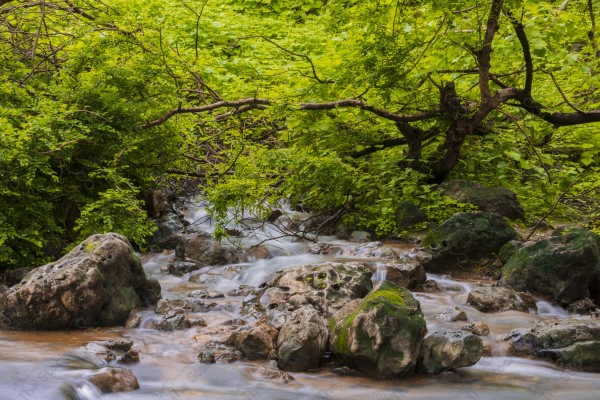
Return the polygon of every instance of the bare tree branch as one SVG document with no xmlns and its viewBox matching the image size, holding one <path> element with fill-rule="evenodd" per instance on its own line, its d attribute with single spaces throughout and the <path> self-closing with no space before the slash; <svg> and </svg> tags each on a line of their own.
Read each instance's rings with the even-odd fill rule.
<svg viewBox="0 0 600 400">
<path fill-rule="evenodd" d="M 359 108 L 372 113 L 386 119 L 398 122 L 412 122 L 424 120 L 432 118 L 442 113 L 439 109 L 422 112 L 410 115 L 406 115 L 396 114 L 389 111 L 371 106 L 360 100 L 350 99 L 320 103 L 300 103 L 300 109 L 305 110 L 326 110 L 344 107 L 350 107 Z"/>
<path fill-rule="evenodd" d="M 180 107 L 169 111 L 159 118 L 142 125 L 138 128 L 143 129 L 147 129 L 161 124 L 165 122 L 175 115 L 186 113 L 198 113 L 215 110 L 216 109 L 225 107 L 234 108 L 241 108 L 242 106 L 253 105 L 270 105 L 270 100 L 259 98 L 246 98 L 241 100 L 231 101 L 222 101 L 198 107 L 188 107 L 184 108 Z"/>
<path fill-rule="evenodd" d="M 499 18 L 502 10 L 503 0 L 493 0 L 492 3 L 490 12 L 486 26 L 486 32 L 483 39 L 482 48 L 478 56 L 479 70 L 479 83 L 482 103 L 485 103 L 491 96 L 489 77 L 491 65 L 490 63 L 492 48 L 492 43 L 496 33 L 499 28 Z"/>
</svg>

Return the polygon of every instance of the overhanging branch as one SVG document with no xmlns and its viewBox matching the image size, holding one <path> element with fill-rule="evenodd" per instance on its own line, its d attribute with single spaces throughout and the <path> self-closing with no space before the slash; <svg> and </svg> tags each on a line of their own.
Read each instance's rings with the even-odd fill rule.
<svg viewBox="0 0 600 400">
<path fill-rule="evenodd" d="M 407 115 L 398 114 L 366 104 L 364 101 L 352 99 L 346 99 L 337 101 L 320 103 L 300 103 L 300 109 L 305 110 L 326 110 L 338 108 L 350 107 L 359 108 L 372 113 L 383 118 L 397 122 L 413 122 L 420 121 L 432 118 L 442 113 L 442 111 L 438 109 Z"/>
<path fill-rule="evenodd" d="M 245 106 L 263 106 L 271 104 L 269 100 L 260 98 L 246 98 L 241 100 L 231 101 L 221 101 L 203 106 L 195 107 L 178 107 L 167 112 L 161 117 L 140 126 L 140 129 L 147 129 L 162 124 L 177 114 L 192 113 L 198 113 L 215 110 L 221 108 L 236 108 L 240 111 L 246 111 L 251 108 L 242 108 Z"/>
</svg>

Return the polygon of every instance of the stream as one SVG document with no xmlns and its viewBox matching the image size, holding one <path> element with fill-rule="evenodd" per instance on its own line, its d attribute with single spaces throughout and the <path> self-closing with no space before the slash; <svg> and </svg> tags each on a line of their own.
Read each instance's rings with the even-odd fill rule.
<svg viewBox="0 0 600 400">
<path fill-rule="evenodd" d="M 75 331 L 0 331 L 0 400 L 55 399 L 212 399 L 231 400 L 262 399 L 302 400 L 317 399 L 442 399 L 447 400 L 470 399 L 476 400 L 493 399 L 600 399 L 600 380 L 598 375 L 562 369 L 548 362 L 507 356 L 505 345 L 498 340 L 513 329 L 528 326 L 538 321 L 569 317 L 582 318 L 541 300 L 537 301 L 538 315 L 513 311 L 485 314 L 465 305 L 469 289 L 481 281 L 461 281 L 442 276 L 428 274 L 428 279 L 435 280 L 442 291 L 438 293 L 413 293 L 420 302 L 430 333 L 441 327 L 460 328 L 465 322 L 446 322 L 434 316 L 450 306 L 458 306 L 466 312 L 469 321 L 483 321 L 489 326 L 490 334 L 483 337 L 486 354 L 475 366 L 458 369 L 457 373 L 434 376 L 414 376 L 397 380 L 379 380 L 348 374 L 339 374 L 326 367 L 311 373 L 291 373 L 294 379 L 287 383 L 281 378 L 270 379 L 261 371 L 270 366 L 268 361 L 240 361 L 230 364 L 201 364 L 196 357 L 203 346 L 212 341 L 224 340 L 231 330 L 231 322 L 243 318 L 240 313 L 244 296 L 226 295 L 241 285 L 258 286 L 276 271 L 291 266 L 310 263 L 358 261 L 376 266 L 382 259 L 349 257 L 349 250 L 357 244 L 330 237 L 319 237 L 319 242 L 327 242 L 341 249 L 340 254 L 331 257 L 307 253 L 305 243 L 283 238 L 264 243 L 272 257 L 227 266 L 207 267 L 180 277 L 165 273 L 168 264 L 174 262 L 174 251 L 140 254 L 146 273 L 155 277 L 161 282 L 163 298 L 183 298 L 191 291 L 203 289 L 227 293 L 224 297 L 206 299 L 218 305 L 207 312 L 197 314 L 206 321 L 207 326 L 167 332 L 149 328 L 142 320 L 141 328 L 129 329 L 121 327 L 91 329 Z M 140 354 L 140 363 L 129 366 L 138 378 L 141 389 L 134 392 L 101 395 L 92 385 L 79 378 L 76 371 L 67 369 L 68 362 L 64 356 L 89 342 L 117 338 L 131 338 Z M 246 248 L 278 234 L 272 225 L 256 229 L 254 236 L 244 238 L 241 244 Z M 205 232 L 212 229 L 202 207 L 186 210 L 186 218 Z M 397 254 L 409 251 L 413 246 L 389 244 Z M 190 275 L 203 274 L 208 277 L 195 284 L 188 281 Z M 143 318 L 150 319 L 156 316 L 153 311 L 142 311 Z M 385 279 L 385 273 L 378 270 L 373 280 Z"/>
</svg>

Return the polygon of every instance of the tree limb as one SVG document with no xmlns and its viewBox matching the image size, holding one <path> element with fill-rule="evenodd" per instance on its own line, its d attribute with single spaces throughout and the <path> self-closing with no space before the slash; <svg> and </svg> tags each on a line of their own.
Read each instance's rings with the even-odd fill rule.
<svg viewBox="0 0 600 400">
<path fill-rule="evenodd" d="M 522 50 L 525 63 L 525 70 L 526 74 L 525 79 L 525 85 L 523 90 L 527 95 L 531 95 L 532 88 L 533 82 L 533 72 L 534 74 L 533 62 L 531 54 L 530 47 L 523 24 L 518 20 L 514 16 L 511 11 L 505 11 L 510 20 L 512 24 L 518 39 L 522 47 Z"/>
<path fill-rule="evenodd" d="M 492 97 L 491 96 L 489 77 L 491 65 L 490 64 L 493 40 L 496 33 L 499 28 L 499 18 L 502 10 L 503 0 L 493 0 L 492 3 L 490 12 L 486 26 L 486 32 L 483 39 L 482 48 L 478 56 L 479 70 L 479 82 L 482 104 Z"/>
<path fill-rule="evenodd" d="M 441 114 L 442 111 L 438 109 L 407 115 L 396 114 L 367 104 L 364 101 L 352 99 L 346 99 L 337 101 L 320 103 L 300 103 L 300 109 L 305 110 L 326 110 L 345 107 L 352 107 L 359 108 L 372 113 L 383 118 L 397 122 L 414 122 L 429 119 Z"/>
<path fill-rule="evenodd" d="M 165 122 L 175 115 L 186 113 L 197 113 L 214 110 L 220 108 L 226 107 L 233 108 L 241 108 L 242 106 L 255 105 L 270 105 L 270 100 L 259 98 L 246 98 L 235 101 L 222 101 L 198 107 L 188 107 L 184 108 L 180 107 L 171 110 L 167 112 L 161 117 L 140 126 L 139 129 L 147 129 L 161 124 Z"/>
</svg>

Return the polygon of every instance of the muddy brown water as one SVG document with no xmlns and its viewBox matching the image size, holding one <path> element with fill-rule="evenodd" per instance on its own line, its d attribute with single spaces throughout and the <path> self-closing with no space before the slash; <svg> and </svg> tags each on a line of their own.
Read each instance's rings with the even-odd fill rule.
<svg viewBox="0 0 600 400">
<path fill-rule="evenodd" d="M 317 371 L 292 374 L 295 379 L 286 384 L 282 379 L 269 379 L 261 370 L 270 367 L 268 361 L 205 365 L 197 361 L 198 352 L 208 341 L 223 339 L 229 331 L 226 321 L 238 318 L 243 297 L 229 297 L 210 299 L 219 305 L 214 311 L 198 314 L 207 321 L 207 326 L 172 332 L 163 332 L 147 328 L 127 329 L 121 327 L 73 331 L 31 332 L 0 331 L 0 400 L 65 399 L 64 385 L 76 385 L 79 399 L 209 399 L 232 400 L 265 399 L 299 400 L 320 399 L 366 399 L 370 400 L 431 399 L 458 400 L 514 399 L 523 400 L 546 399 L 600 399 L 600 375 L 566 370 L 547 362 L 507 356 L 500 338 L 512 329 L 526 326 L 542 319 L 564 318 L 569 315 L 561 308 L 539 301 L 540 315 L 512 311 L 485 315 L 465 305 L 468 292 L 476 282 L 452 280 L 441 276 L 430 275 L 444 290 L 439 293 L 416 293 L 431 332 L 440 327 L 460 327 L 463 323 L 446 323 L 434 318 L 436 313 L 455 305 L 465 310 L 470 321 L 483 321 L 490 326 L 490 335 L 484 338 L 484 344 L 490 348 L 490 356 L 484 357 L 475 366 L 458 370 L 456 374 L 441 376 L 415 376 L 392 381 L 378 380 L 359 376 L 337 374 L 327 367 Z M 330 261 L 356 261 L 378 263 L 373 259 L 358 259 L 342 254 L 331 258 L 305 253 L 302 243 L 281 241 L 273 244 L 272 253 L 279 254 L 274 258 L 225 267 L 206 268 L 199 272 L 213 275 L 205 285 L 187 282 L 189 275 L 177 277 L 163 273 L 164 267 L 174 258 L 173 254 L 141 254 L 146 273 L 157 277 L 161 283 L 164 298 L 179 298 L 196 289 L 212 289 L 226 292 L 242 284 L 257 286 L 275 271 L 294 265 Z M 64 355 L 91 341 L 125 337 L 134 340 L 134 347 L 139 350 L 141 362 L 131 367 L 139 380 L 141 389 L 135 392 L 103 395 L 83 383 L 81 371 L 65 369 Z M 346 250 L 353 244 L 324 237 Z M 409 246 L 394 246 L 396 252 L 409 251 Z M 144 318 L 156 316 L 153 311 L 144 311 Z"/>
</svg>

